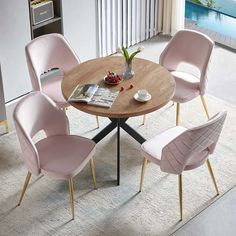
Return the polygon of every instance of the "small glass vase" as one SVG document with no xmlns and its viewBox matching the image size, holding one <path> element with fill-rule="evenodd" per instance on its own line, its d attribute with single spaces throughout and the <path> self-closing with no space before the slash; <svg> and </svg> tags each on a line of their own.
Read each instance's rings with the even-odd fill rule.
<svg viewBox="0 0 236 236">
<path fill-rule="evenodd" d="M 125 69 L 123 74 L 123 78 L 124 80 L 131 79 L 134 75 L 135 74 L 133 70 L 132 69 L 132 59 L 131 61 L 127 60 L 125 60 Z"/>
</svg>

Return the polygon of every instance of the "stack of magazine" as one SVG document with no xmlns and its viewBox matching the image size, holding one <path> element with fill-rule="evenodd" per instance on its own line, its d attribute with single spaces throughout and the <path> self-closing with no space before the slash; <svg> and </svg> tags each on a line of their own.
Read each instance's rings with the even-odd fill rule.
<svg viewBox="0 0 236 236">
<path fill-rule="evenodd" d="M 78 85 L 76 87 L 68 99 L 69 102 L 84 102 L 90 105 L 93 105 L 103 107 L 110 108 L 117 97 L 119 93 L 119 91 L 115 90 L 107 89 L 109 88 L 100 87 L 96 84 L 87 84 L 82 86 Z"/>
</svg>

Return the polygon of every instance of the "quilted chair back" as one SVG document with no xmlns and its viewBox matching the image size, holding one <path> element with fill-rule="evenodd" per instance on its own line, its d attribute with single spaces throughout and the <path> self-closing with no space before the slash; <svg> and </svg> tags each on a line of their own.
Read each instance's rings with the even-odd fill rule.
<svg viewBox="0 0 236 236">
<path fill-rule="evenodd" d="M 81 62 L 73 50 L 63 36 L 59 34 L 49 34 L 38 37 L 30 42 L 25 48 L 27 63 L 32 85 L 34 91 L 40 91 L 41 89 L 40 76 L 45 72 L 53 68 L 57 68 L 61 69 L 65 73 L 66 73 Z"/>
<path fill-rule="evenodd" d="M 161 170 L 168 173 L 179 174 L 188 169 L 188 166 L 191 166 L 191 170 L 192 169 L 196 168 L 204 163 L 209 154 L 212 154 L 214 150 L 219 137 L 222 130 L 223 126 L 227 113 L 228 112 L 224 111 L 218 113 L 213 117 L 206 123 L 197 127 L 188 130 L 183 133 L 177 137 L 164 147 L 162 151 L 161 166 Z"/>
<path fill-rule="evenodd" d="M 179 30 L 173 37 L 162 53 L 160 57 L 160 64 L 166 68 L 171 71 L 175 71 L 181 63 L 186 63 L 195 66 L 199 69 L 200 75 L 200 88 L 201 94 L 205 94 L 206 82 L 206 74 L 211 55 L 214 47 L 214 42 L 207 36 L 199 32 L 190 30 Z"/>
<path fill-rule="evenodd" d="M 44 130 L 47 136 L 69 134 L 69 124 L 67 116 L 60 110 L 52 100 L 45 95 L 40 92 L 33 92 L 20 100 L 15 109 L 13 114 L 13 118 L 15 123 L 16 131 L 21 147 L 23 153 L 23 157 L 26 165 L 30 172 L 36 175 L 40 174 L 40 165 L 38 157 L 38 153 L 36 148 L 32 139 L 37 132 Z"/>
</svg>

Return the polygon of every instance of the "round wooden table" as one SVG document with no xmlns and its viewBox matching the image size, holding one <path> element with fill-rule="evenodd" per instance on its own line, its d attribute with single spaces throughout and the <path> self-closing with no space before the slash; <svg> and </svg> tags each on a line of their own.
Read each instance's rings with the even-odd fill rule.
<svg viewBox="0 0 236 236">
<path fill-rule="evenodd" d="M 72 102 L 70 104 L 77 109 L 85 112 L 91 114 L 107 117 L 111 120 L 111 123 L 107 126 L 92 139 L 97 143 L 115 128 L 117 128 L 117 183 L 119 186 L 120 178 L 120 127 L 141 144 L 146 140 L 141 135 L 126 123 L 127 118 L 146 114 L 159 109 L 168 103 L 173 96 L 175 89 L 175 82 L 171 74 L 163 67 L 156 63 L 144 59 L 134 58 L 132 67 L 135 74 L 133 78 L 123 81 L 119 84 L 114 86 L 105 84 L 103 80 L 104 76 L 110 71 L 118 74 L 122 74 L 124 69 L 125 64 L 124 57 L 118 56 L 113 56 L 109 57 L 99 58 L 87 61 L 78 65 L 64 76 L 62 83 L 62 92 L 66 100 L 78 84 L 82 85 L 94 83 L 104 87 L 120 90 L 121 86 L 122 86 L 126 89 L 119 94 L 111 108 L 105 108 L 88 105 L 84 103 Z M 151 94 L 152 98 L 148 102 L 142 103 L 135 100 L 133 95 L 140 89 L 146 89 Z M 131 83 L 135 87 L 129 89 Z"/>
</svg>

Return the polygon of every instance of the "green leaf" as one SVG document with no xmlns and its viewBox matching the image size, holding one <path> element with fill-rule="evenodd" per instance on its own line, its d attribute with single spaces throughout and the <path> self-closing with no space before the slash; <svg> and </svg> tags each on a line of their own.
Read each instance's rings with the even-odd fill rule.
<svg viewBox="0 0 236 236">
<path fill-rule="evenodd" d="M 139 50 L 131 54 L 130 58 L 129 59 L 131 62 L 132 60 L 135 56 L 136 55 L 141 52 Z"/>
<path fill-rule="evenodd" d="M 122 50 L 124 54 L 124 56 L 126 60 L 130 60 L 130 58 L 127 50 L 123 47 L 122 46 Z"/>
</svg>

